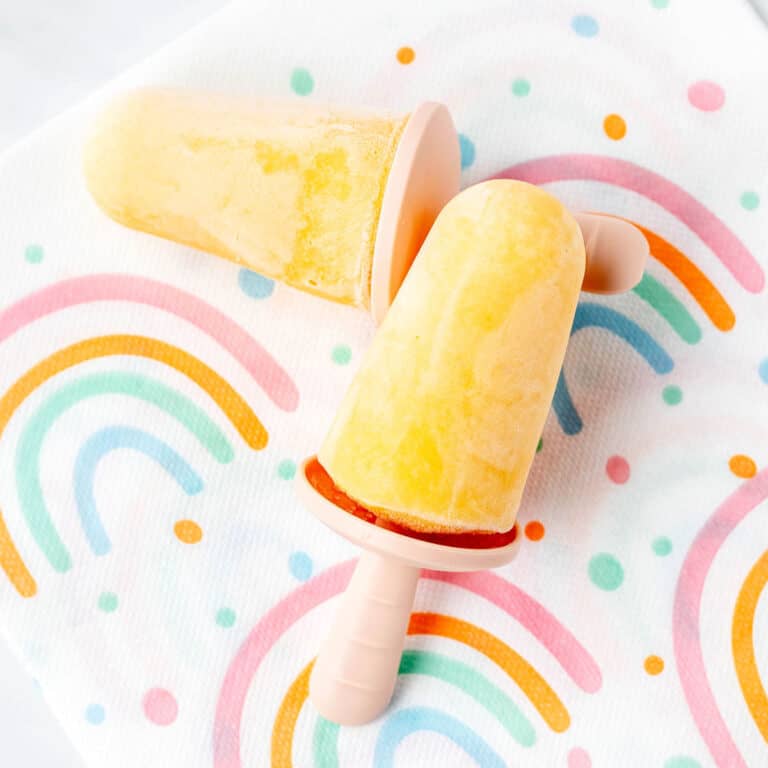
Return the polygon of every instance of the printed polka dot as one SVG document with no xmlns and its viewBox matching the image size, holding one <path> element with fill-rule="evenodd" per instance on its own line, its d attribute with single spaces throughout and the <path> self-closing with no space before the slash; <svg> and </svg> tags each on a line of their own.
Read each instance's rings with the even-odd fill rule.
<svg viewBox="0 0 768 768">
<path fill-rule="evenodd" d="M 758 367 L 758 373 L 761 379 L 764 383 L 768 384 L 768 357 L 765 357 L 760 363 Z"/>
<path fill-rule="evenodd" d="M 352 355 L 350 347 L 346 345 L 337 345 L 332 351 L 332 361 L 338 365 L 346 365 L 351 361 Z"/>
<path fill-rule="evenodd" d="M 613 591 L 619 588 L 623 582 L 624 578 L 624 571 L 621 565 L 616 558 L 607 553 L 601 553 L 592 557 L 589 563 L 588 570 L 590 579 L 595 586 L 605 591 Z"/>
<path fill-rule="evenodd" d="M 687 756 L 675 756 L 665 761 L 663 768 L 701 768 L 701 764 L 694 759 Z"/>
<path fill-rule="evenodd" d="M 583 748 L 575 747 L 568 752 L 567 763 L 567 768 L 591 768 L 592 764 L 590 756 Z"/>
<path fill-rule="evenodd" d="M 304 68 L 295 68 L 291 74 L 290 83 L 291 88 L 297 95 L 304 96 L 311 94 L 314 88 L 314 81 L 309 71 Z"/>
<path fill-rule="evenodd" d="M 604 119 L 603 124 L 603 128 L 606 135 L 609 138 L 616 141 L 621 140 L 626 134 L 627 129 L 625 120 L 619 114 L 609 114 Z"/>
<path fill-rule="evenodd" d="M 663 659 L 656 655 L 649 655 L 644 661 L 644 668 L 647 673 L 652 676 L 660 675 L 664 668 L 664 663 Z"/>
<path fill-rule="evenodd" d="M 511 89 L 513 94 L 518 97 L 524 97 L 528 96 L 531 90 L 531 84 L 527 79 L 521 78 L 517 78 L 512 83 Z"/>
<path fill-rule="evenodd" d="M 669 0 L 651 0 L 651 4 L 653 8 L 660 9 L 666 9 L 669 5 Z"/>
<path fill-rule="evenodd" d="M 630 467 L 626 459 L 618 455 L 614 455 L 609 458 L 606 464 L 606 473 L 610 480 L 617 484 L 623 484 L 627 482 L 630 476 Z"/>
<path fill-rule="evenodd" d="M 741 478 L 747 479 L 753 477 L 757 471 L 756 465 L 753 459 L 745 455 L 738 454 L 731 457 L 729 461 L 729 467 L 733 474 Z"/>
<path fill-rule="evenodd" d="M 595 37 L 599 31 L 599 25 L 596 19 L 589 15 L 576 15 L 571 20 L 571 28 L 579 36 L 587 38 Z"/>
<path fill-rule="evenodd" d="M 662 393 L 663 401 L 669 405 L 677 405 L 683 400 L 683 394 L 681 388 L 675 385 L 670 385 L 665 387 Z"/>
<path fill-rule="evenodd" d="M 272 295 L 276 283 L 272 280 L 248 269 L 240 269 L 238 277 L 238 282 L 239 286 L 243 292 L 250 297 L 258 300 L 265 299 Z"/>
<path fill-rule="evenodd" d="M 534 541 L 539 541 L 545 536 L 545 526 L 539 521 L 532 521 L 526 524 L 524 531 L 525 534 L 528 539 Z"/>
<path fill-rule="evenodd" d="M 397 60 L 400 64 L 407 65 L 413 62 L 415 58 L 415 52 L 410 46 L 404 46 L 399 48 L 396 55 Z"/>
<path fill-rule="evenodd" d="M 725 102 L 725 92 L 721 86 L 711 81 L 698 81 L 690 86 L 688 90 L 688 99 L 692 106 L 700 110 L 709 112 L 719 110 Z"/>
<path fill-rule="evenodd" d="M 42 262 L 44 258 L 44 250 L 42 246 L 38 244 L 30 244 L 25 248 L 24 255 L 26 261 L 31 264 L 38 264 Z"/>
<path fill-rule="evenodd" d="M 112 592 L 103 592 L 98 599 L 98 609 L 106 613 L 111 613 L 117 610 L 119 601 L 117 595 Z"/>
<path fill-rule="evenodd" d="M 285 459 L 278 464 L 277 473 L 280 478 L 286 480 L 290 480 L 294 478 L 297 470 L 297 465 L 293 460 Z"/>
<path fill-rule="evenodd" d="M 745 210 L 752 211 L 758 208 L 760 201 L 760 199 L 757 193 L 753 191 L 745 191 L 740 198 L 740 204 Z"/>
<path fill-rule="evenodd" d="M 468 168 L 474 163 L 476 153 L 474 144 L 465 134 L 459 134 L 459 139 L 461 158 L 461 166 L 462 170 Z"/>
<path fill-rule="evenodd" d="M 217 611 L 215 619 L 217 625 L 223 628 L 230 628 L 236 623 L 236 614 L 234 610 L 228 607 L 222 607 Z"/>
<path fill-rule="evenodd" d="M 85 718 L 91 725 L 99 725 L 103 723 L 106 715 L 104 707 L 99 704 L 90 704 L 85 711 Z"/>
<path fill-rule="evenodd" d="M 653 551 L 657 556 L 664 557 L 668 556 L 671 552 L 673 547 L 671 541 L 668 537 L 662 536 L 656 538 L 651 544 Z"/>
<path fill-rule="evenodd" d="M 174 532 L 177 538 L 182 542 L 186 544 L 194 544 L 200 542 L 203 536 L 203 532 L 199 525 L 193 521 L 189 520 L 180 520 L 175 523 L 174 528 Z"/>
<path fill-rule="evenodd" d="M 176 719 L 178 715 L 178 705 L 176 699 L 169 691 L 159 688 L 153 688 L 146 693 L 143 700 L 143 708 L 145 715 L 150 722 L 160 726 L 167 726 L 173 723 Z"/>
<path fill-rule="evenodd" d="M 313 570 L 313 564 L 312 560 L 308 554 L 302 551 L 296 551 L 291 554 L 289 558 L 289 568 L 292 575 L 298 580 L 303 582 L 307 580 L 311 577 Z"/>
</svg>

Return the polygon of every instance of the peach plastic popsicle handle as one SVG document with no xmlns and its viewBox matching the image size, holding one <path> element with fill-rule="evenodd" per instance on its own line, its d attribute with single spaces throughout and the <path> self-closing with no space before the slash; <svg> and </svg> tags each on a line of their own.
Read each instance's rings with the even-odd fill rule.
<svg viewBox="0 0 768 768">
<path fill-rule="evenodd" d="M 310 680 L 310 699 L 321 715 L 330 721 L 343 725 L 357 725 L 370 722 L 386 709 L 394 690 L 420 569 L 396 559 L 368 552 L 362 555 L 346 590 L 340 599 L 341 603 L 315 663 Z"/>
</svg>

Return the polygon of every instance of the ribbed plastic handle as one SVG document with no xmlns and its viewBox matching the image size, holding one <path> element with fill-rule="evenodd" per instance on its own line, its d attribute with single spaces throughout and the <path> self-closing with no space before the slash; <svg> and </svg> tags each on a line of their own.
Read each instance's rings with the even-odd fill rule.
<svg viewBox="0 0 768 768">
<path fill-rule="evenodd" d="M 330 721 L 343 725 L 360 725 L 371 721 L 383 712 L 389 704 L 395 685 L 420 570 L 393 558 L 387 558 L 371 553 L 364 553 L 357 565 L 314 666 L 310 681 L 310 699 L 321 715 Z"/>
</svg>

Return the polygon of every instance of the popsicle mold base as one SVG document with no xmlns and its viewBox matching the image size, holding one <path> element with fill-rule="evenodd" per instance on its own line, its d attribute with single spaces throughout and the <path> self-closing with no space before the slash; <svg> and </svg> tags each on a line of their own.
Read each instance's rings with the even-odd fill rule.
<svg viewBox="0 0 768 768">
<path fill-rule="evenodd" d="M 297 476 L 297 493 L 303 504 L 325 524 L 364 550 L 319 653 L 310 680 L 310 699 L 321 715 L 330 721 L 343 725 L 359 725 L 372 721 L 385 710 L 392 696 L 418 580 L 423 567 L 446 571 L 471 571 L 497 567 L 512 560 L 519 549 L 519 537 L 502 546 L 486 548 L 453 547 L 415 538 L 365 521 L 337 506 L 322 495 L 307 478 L 307 466 L 316 459 L 312 456 L 303 463 Z"/>
</svg>

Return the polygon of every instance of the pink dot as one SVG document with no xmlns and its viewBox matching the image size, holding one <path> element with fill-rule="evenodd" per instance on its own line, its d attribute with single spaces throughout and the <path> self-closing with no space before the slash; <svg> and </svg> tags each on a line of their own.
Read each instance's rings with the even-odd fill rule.
<svg viewBox="0 0 768 768">
<path fill-rule="evenodd" d="M 618 484 L 622 484 L 626 483 L 630 475 L 630 467 L 626 459 L 618 455 L 614 455 L 609 458 L 606 464 L 606 472 L 610 480 Z"/>
<path fill-rule="evenodd" d="M 146 717 L 153 723 L 157 725 L 164 726 L 170 725 L 176 720 L 178 713 L 178 705 L 175 698 L 169 691 L 159 688 L 153 688 L 146 693 L 143 699 L 143 707 Z"/>
<path fill-rule="evenodd" d="M 577 747 L 571 750 L 568 755 L 567 761 L 568 768 L 591 768 L 592 764 L 589 754 L 584 749 Z"/>
<path fill-rule="evenodd" d="M 695 107 L 703 111 L 717 111 L 722 107 L 725 101 L 725 92 L 721 86 L 711 81 L 698 81 L 690 86 L 688 90 L 688 98 L 690 103 Z"/>
</svg>

